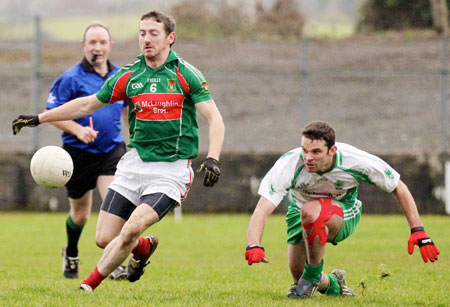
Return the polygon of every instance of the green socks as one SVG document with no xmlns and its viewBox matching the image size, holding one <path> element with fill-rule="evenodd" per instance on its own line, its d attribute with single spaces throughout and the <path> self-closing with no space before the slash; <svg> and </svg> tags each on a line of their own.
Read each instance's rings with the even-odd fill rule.
<svg viewBox="0 0 450 307">
<path fill-rule="evenodd" d="M 324 261 L 323 258 L 321 262 L 319 265 L 315 266 L 310 266 L 306 261 L 305 264 L 305 268 L 302 277 L 307 280 L 311 282 L 320 282 L 322 270 L 323 268 Z"/>
<path fill-rule="evenodd" d="M 325 291 L 324 294 L 332 296 L 339 296 L 341 292 L 341 288 L 335 276 L 331 274 L 327 274 L 327 275 L 329 279 L 329 283 L 328 287 Z"/>
<path fill-rule="evenodd" d="M 302 277 L 307 280 L 311 282 L 320 282 L 322 270 L 323 270 L 324 261 L 323 258 L 321 262 L 319 265 L 315 266 L 311 266 L 307 263 L 305 263 L 305 268 Z M 329 279 L 329 284 L 326 290 L 324 291 L 319 291 L 327 295 L 334 296 L 338 296 L 341 292 L 341 288 L 335 276 L 331 274 L 327 274 L 327 275 Z"/>
</svg>

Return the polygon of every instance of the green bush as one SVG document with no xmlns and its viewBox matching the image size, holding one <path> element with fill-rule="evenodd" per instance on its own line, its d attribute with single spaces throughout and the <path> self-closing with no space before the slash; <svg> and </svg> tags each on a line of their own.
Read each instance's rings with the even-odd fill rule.
<svg viewBox="0 0 450 307">
<path fill-rule="evenodd" d="M 370 31 L 393 30 L 398 30 L 412 28 L 432 28 L 432 18 L 430 0 L 367 0 L 360 10 L 360 18 L 357 27 L 357 31 Z M 447 0 L 447 4 L 450 4 L 450 0 Z"/>
</svg>

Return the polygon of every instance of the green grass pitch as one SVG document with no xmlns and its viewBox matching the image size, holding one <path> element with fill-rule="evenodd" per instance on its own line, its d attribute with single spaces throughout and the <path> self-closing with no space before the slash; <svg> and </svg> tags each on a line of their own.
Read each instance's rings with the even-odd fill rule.
<svg viewBox="0 0 450 307">
<path fill-rule="evenodd" d="M 65 241 L 64 223 L 66 214 L 22 213 L 0 213 L 0 306 L 296 306 L 300 305 L 321 306 L 450 306 L 450 218 L 445 216 L 424 216 L 423 220 L 428 234 L 432 237 L 442 254 L 436 263 L 423 263 L 417 248 L 412 256 L 407 254 L 408 227 L 404 216 L 383 216 L 363 215 L 359 227 L 351 237 L 337 246 L 327 245 L 324 270 L 328 272 L 337 267 L 346 270 L 347 284 L 359 295 L 355 298 L 328 297 L 318 293 L 306 302 L 290 300 L 285 295 L 292 281 L 287 264 L 287 252 L 284 215 L 274 215 L 270 217 L 266 226 L 263 242 L 270 263 L 248 266 L 244 258 L 244 253 L 249 215 L 184 215 L 180 224 L 170 215 L 146 232 L 159 236 L 160 243 L 144 276 L 137 282 L 105 280 L 93 294 L 76 291 L 81 280 L 65 280 L 61 272 L 61 251 Z M 80 278 L 86 277 L 94 267 L 102 252 L 94 243 L 94 237 L 97 214 L 92 214 L 80 241 Z M 382 272 L 390 275 L 381 279 Z"/>
</svg>

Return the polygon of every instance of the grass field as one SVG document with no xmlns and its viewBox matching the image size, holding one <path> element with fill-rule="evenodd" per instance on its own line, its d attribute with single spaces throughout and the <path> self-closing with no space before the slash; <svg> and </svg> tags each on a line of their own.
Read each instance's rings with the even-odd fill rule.
<svg viewBox="0 0 450 307">
<path fill-rule="evenodd" d="M 357 230 L 350 239 L 336 246 L 327 246 L 324 269 L 328 272 L 337 267 L 346 270 L 347 283 L 358 295 L 355 299 L 330 297 L 318 294 L 311 300 L 301 302 L 289 299 L 284 296 L 292 281 L 287 266 L 287 253 L 284 217 L 280 215 L 271 216 L 266 226 L 263 242 L 270 263 L 248 266 L 244 258 L 244 252 L 249 215 L 185 215 L 180 223 L 176 223 L 172 216 L 167 216 L 163 222 L 153 227 L 151 232 L 159 237 L 161 243 L 144 275 L 137 283 L 105 280 L 93 294 L 76 291 L 81 280 L 66 280 L 61 275 L 61 250 L 65 242 L 64 223 L 66 214 L 20 213 L 0 213 L 1 232 L 0 237 L 0 306 L 295 306 L 299 305 L 318 306 L 450 306 L 450 270 L 450 218 L 445 216 L 423 216 L 427 230 L 441 251 L 440 259 L 435 263 L 423 263 L 417 249 L 411 257 L 406 251 L 409 232 L 405 219 L 401 216 L 376 216 L 364 215 Z M 98 215 L 94 214 L 89 221 L 80 241 L 81 277 L 85 277 L 94 267 L 101 253 L 94 243 L 95 224 Z M 389 277 L 381 278 L 381 270 L 389 273 Z"/>
</svg>

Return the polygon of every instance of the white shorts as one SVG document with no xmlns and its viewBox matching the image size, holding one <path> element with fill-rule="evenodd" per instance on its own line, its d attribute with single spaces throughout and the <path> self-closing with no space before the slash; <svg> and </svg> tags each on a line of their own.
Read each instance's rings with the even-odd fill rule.
<svg viewBox="0 0 450 307">
<path fill-rule="evenodd" d="M 192 160 L 179 160 L 172 162 L 143 162 L 134 147 L 123 156 L 117 165 L 117 169 L 113 181 L 108 187 L 119 193 L 137 206 L 141 203 L 140 196 L 156 193 L 163 193 L 180 204 L 185 199 L 192 185 L 194 174 L 191 165 Z"/>
</svg>

